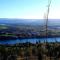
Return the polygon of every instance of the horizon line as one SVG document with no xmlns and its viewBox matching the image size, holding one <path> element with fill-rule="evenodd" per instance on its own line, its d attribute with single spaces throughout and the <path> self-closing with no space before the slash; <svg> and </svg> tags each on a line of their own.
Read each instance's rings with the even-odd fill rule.
<svg viewBox="0 0 60 60">
<path fill-rule="evenodd" d="M 1 19 L 43 19 L 45 18 L 0 18 Z M 48 18 L 51 19 L 60 19 L 60 18 Z M 45 20 L 46 20 L 47 19 L 45 19 Z"/>
</svg>

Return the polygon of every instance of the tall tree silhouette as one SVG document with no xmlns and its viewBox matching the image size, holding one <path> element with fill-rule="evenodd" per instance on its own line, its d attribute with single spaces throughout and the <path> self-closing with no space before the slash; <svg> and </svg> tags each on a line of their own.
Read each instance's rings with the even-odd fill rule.
<svg viewBox="0 0 60 60">
<path fill-rule="evenodd" d="M 45 25 L 46 31 L 45 29 L 46 35 L 46 37 L 45 44 L 46 42 L 45 49 L 47 45 L 48 46 L 47 42 L 48 32 L 48 20 L 50 9 L 51 1 L 53 0 L 48 0 L 47 11 L 45 15 L 44 14 L 45 20 Z M 44 59 L 46 60 L 46 58 Z M 51 60 L 51 59 L 50 58 L 50 60 Z"/>
<path fill-rule="evenodd" d="M 46 22 L 46 41 L 47 43 L 48 31 L 48 20 L 50 8 L 51 2 L 53 0 L 48 0 L 47 11 L 45 15 L 44 15 Z"/>
</svg>

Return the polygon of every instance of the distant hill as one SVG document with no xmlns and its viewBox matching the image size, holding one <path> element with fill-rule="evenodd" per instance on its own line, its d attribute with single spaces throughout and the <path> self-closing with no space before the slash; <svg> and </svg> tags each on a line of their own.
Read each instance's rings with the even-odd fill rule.
<svg viewBox="0 0 60 60">
<path fill-rule="evenodd" d="M 12 19 L 4 18 L 0 18 L 0 24 L 13 24 L 26 25 L 45 25 L 45 22 L 47 22 L 43 19 Z M 60 26 L 60 19 L 49 19 L 48 21 L 48 25 L 51 26 Z"/>
<path fill-rule="evenodd" d="M 26 24 L 31 25 L 41 25 L 45 22 L 43 20 L 39 19 L 10 19 L 4 18 L 0 18 L 0 24 L 23 24 L 28 25 Z"/>
</svg>

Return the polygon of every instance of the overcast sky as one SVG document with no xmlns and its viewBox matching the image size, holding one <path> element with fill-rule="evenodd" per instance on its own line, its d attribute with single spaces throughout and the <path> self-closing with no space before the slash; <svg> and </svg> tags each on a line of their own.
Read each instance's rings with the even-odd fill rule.
<svg viewBox="0 0 60 60">
<path fill-rule="evenodd" d="M 43 19 L 44 17 L 45 12 L 46 13 L 47 8 L 48 0 L 0 0 L 0 18 L 18 18 L 31 19 Z M 60 0 L 52 0 L 52 2 L 50 8 L 49 18 L 52 19 L 59 19 L 60 17 Z"/>
</svg>

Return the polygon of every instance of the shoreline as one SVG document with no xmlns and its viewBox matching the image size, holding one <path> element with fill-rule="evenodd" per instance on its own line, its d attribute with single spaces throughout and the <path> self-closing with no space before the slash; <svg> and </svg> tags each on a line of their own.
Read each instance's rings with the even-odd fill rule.
<svg viewBox="0 0 60 60">
<path fill-rule="evenodd" d="M 0 36 L 0 40 L 9 40 L 13 39 L 11 40 L 22 39 L 34 39 L 45 38 L 55 38 L 60 37 L 60 36 L 41 36 L 29 37 L 22 37 L 10 36 Z"/>
</svg>

